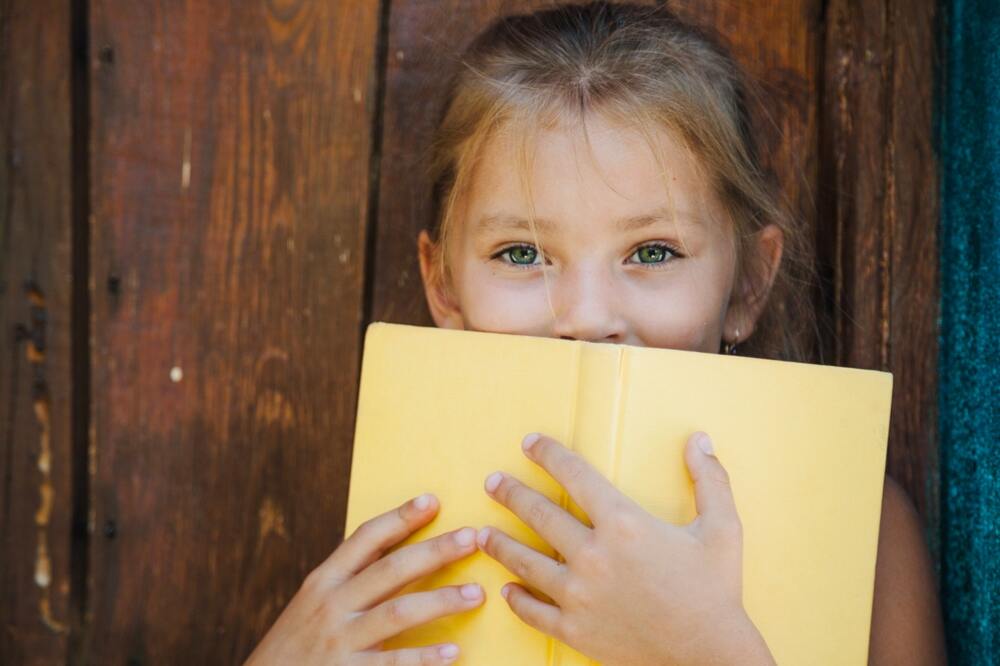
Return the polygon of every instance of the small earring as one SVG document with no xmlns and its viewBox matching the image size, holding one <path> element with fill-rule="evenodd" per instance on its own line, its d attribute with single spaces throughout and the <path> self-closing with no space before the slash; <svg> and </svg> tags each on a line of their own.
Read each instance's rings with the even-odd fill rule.
<svg viewBox="0 0 1000 666">
<path fill-rule="evenodd" d="M 733 342 L 725 342 L 723 346 L 723 353 L 729 355 L 736 355 L 736 347 L 739 341 L 739 329 L 736 328 Z"/>
</svg>

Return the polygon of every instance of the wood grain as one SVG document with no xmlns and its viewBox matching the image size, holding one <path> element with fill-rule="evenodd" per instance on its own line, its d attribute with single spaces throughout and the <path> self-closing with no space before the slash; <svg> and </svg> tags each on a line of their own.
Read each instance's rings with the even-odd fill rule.
<svg viewBox="0 0 1000 666">
<path fill-rule="evenodd" d="M 553 4 L 544 0 L 393 0 L 390 5 L 379 177 L 378 223 L 375 230 L 374 258 L 377 269 L 372 276 L 370 320 L 433 325 L 425 302 L 417 258 L 417 236 L 421 230 L 430 226 L 432 185 L 426 166 L 429 161 L 429 148 L 449 78 L 458 66 L 461 53 L 476 34 L 499 17 Z"/>
<path fill-rule="evenodd" d="M 0 664 L 44 664 L 65 662 L 73 609 L 71 598 L 72 475 L 72 275 L 71 68 L 69 3 L 48 0 L 22 4 L 7 0 L 0 4 L 0 250 L 0 443 Z"/>
<path fill-rule="evenodd" d="M 308 0 L 264 3 L 97 0 L 91 3 L 92 87 L 93 480 L 92 619 L 82 658 L 93 663 L 237 663 L 251 651 L 311 569 L 320 563 L 342 538 L 358 373 L 379 6 L 376 2 Z"/>
<path fill-rule="evenodd" d="M 932 137 L 935 3 L 930 1 L 877 3 L 834 0 L 828 4 L 823 106 L 823 126 L 820 156 L 822 214 L 819 229 L 820 262 L 826 279 L 826 298 L 820 309 L 827 324 L 826 350 L 831 363 L 891 371 L 894 375 L 894 393 L 887 470 L 905 487 L 933 534 L 936 524 L 936 368 L 937 346 L 936 229 L 938 212 L 936 166 Z"/>
</svg>

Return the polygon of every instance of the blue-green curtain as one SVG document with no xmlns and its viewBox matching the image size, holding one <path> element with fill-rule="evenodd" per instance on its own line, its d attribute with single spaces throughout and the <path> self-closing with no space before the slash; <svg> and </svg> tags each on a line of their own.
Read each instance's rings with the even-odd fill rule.
<svg viewBox="0 0 1000 666">
<path fill-rule="evenodd" d="M 997 413 L 1000 402 L 1000 198 L 1000 0 L 943 0 L 941 7 L 941 55 L 937 117 L 937 144 L 940 157 L 942 205 L 939 238 L 941 293 L 939 409 L 941 503 L 941 553 L 942 594 L 951 664 L 1000 664 L 1000 420 Z"/>
</svg>

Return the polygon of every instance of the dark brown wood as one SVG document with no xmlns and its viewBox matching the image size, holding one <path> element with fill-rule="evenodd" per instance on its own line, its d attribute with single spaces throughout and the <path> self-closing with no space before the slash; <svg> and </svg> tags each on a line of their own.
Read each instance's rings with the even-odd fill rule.
<svg viewBox="0 0 1000 666">
<path fill-rule="evenodd" d="M 932 108 L 935 2 L 853 2 L 834 0 L 828 5 L 820 179 L 823 203 L 818 246 L 828 282 L 824 316 L 827 323 L 829 361 L 849 366 L 887 370 L 894 373 L 894 397 L 887 468 L 890 474 L 905 487 L 932 532 L 936 523 L 936 391 L 937 319 L 936 254 L 937 186 L 932 138 Z"/>
<path fill-rule="evenodd" d="M 371 320 L 433 325 L 425 301 L 417 257 L 417 237 L 420 231 L 430 226 L 432 185 L 426 168 L 432 134 L 440 112 L 448 79 L 458 66 L 460 54 L 478 32 L 499 17 L 553 4 L 545 0 L 391 0 L 389 19 L 381 147 L 378 222 L 375 232 L 375 270 L 371 286 Z"/>
<path fill-rule="evenodd" d="M 379 5 L 366 0 L 263 3 L 94 0 L 91 6 L 92 95 L 93 513 L 91 620 L 83 657 L 90 663 L 235 663 L 244 658 L 273 622 L 303 579 L 342 539 L 359 359 Z"/>
<path fill-rule="evenodd" d="M 886 224 L 893 230 L 889 258 L 892 268 L 892 288 L 890 292 L 890 366 L 894 375 L 895 390 L 888 465 L 889 472 L 905 486 L 924 519 L 932 550 L 937 551 L 938 500 L 937 378 L 939 290 L 937 268 L 938 251 L 937 234 L 939 211 L 937 160 L 933 140 L 933 83 L 935 75 L 935 37 L 938 3 L 930 0 L 911 2 L 896 0 L 890 3 L 891 43 L 893 60 L 891 88 L 893 122 L 888 144 Z"/>
<path fill-rule="evenodd" d="M 718 34 L 750 77 L 752 85 L 752 106 L 757 114 L 756 129 L 769 162 L 767 166 L 775 172 L 785 197 L 800 220 L 806 234 L 814 234 L 816 222 L 814 194 L 817 170 L 819 65 L 817 47 L 821 33 L 820 15 L 822 3 L 817 0 L 790 0 L 779 2 L 757 0 L 737 2 L 685 0 L 669 4 L 683 17 Z"/>
<path fill-rule="evenodd" d="M 0 443 L 0 664 L 37 664 L 65 662 L 72 615 L 70 564 L 72 512 L 72 313 L 71 104 L 70 3 L 50 0 L 29 3 L 0 1 L 0 242 Z"/>
</svg>

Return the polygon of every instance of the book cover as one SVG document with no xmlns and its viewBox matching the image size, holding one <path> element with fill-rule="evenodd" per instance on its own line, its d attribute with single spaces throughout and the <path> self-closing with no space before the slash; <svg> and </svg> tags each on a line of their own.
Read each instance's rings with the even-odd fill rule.
<svg viewBox="0 0 1000 666">
<path fill-rule="evenodd" d="M 545 432 L 581 454 L 626 494 L 662 520 L 683 525 L 695 517 L 693 486 L 682 457 L 685 441 L 697 429 L 710 433 L 718 457 L 729 473 L 744 536 L 743 604 L 779 663 L 864 664 L 867 658 L 893 376 L 882 372 L 693 352 L 379 323 L 372 323 L 366 332 L 345 532 L 422 492 L 434 492 L 440 501 L 440 514 L 401 546 L 463 526 L 495 525 L 538 551 L 553 555 L 552 549 L 514 515 L 486 495 L 482 481 L 493 470 L 507 471 L 585 519 L 560 486 L 521 452 L 520 441 L 529 432 Z M 461 646 L 463 663 L 487 666 L 530 664 L 573 666 L 596 663 L 524 623 L 508 609 L 498 589 L 515 576 L 481 552 L 405 587 L 399 594 L 474 581 L 482 584 L 488 597 L 483 607 L 412 629 L 385 643 L 386 648 L 453 642 Z"/>
</svg>

